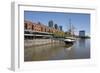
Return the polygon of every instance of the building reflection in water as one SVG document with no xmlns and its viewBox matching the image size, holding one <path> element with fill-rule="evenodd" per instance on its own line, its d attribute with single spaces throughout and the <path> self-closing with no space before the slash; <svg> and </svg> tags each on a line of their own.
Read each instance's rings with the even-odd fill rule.
<svg viewBox="0 0 100 73">
<path fill-rule="evenodd" d="M 78 40 L 75 44 L 74 48 L 75 56 L 76 59 L 83 59 L 90 58 L 90 39 L 78 39 Z"/>
<path fill-rule="evenodd" d="M 68 46 L 67 46 L 59 44 L 51 44 L 53 45 L 48 44 L 48 45 L 37 46 L 35 47 L 25 48 L 24 53 L 24 60 L 27 61 L 33 61 L 46 60 L 60 60 L 64 59 L 69 58 L 70 52 L 68 52 L 72 49 L 67 47 L 70 47 Z M 72 54 L 72 53 L 71 52 L 71 54 Z"/>
<path fill-rule="evenodd" d="M 35 61 L 50 60 L 60 60 L 73 59 L 77 59 L 90 58 L 90 38 L 89 40 L 85 39 L 87 40 L 83 39 L 79 39 L 73 44 L 75 45 L 71 45 L 67 46 L 69 45 L 65 46 L 64 44 L 52 44 L 51 46 L 51 44 L 39 46 L 31 47 L 24 48 L 24 61 Z"/>
<path fill-rule="evenodd" d="M 79 46 L 82 48 L 80 49 L 84 49 L 86 47 L 86 43 L 85 40 L 87 39 L 79 39 Z"/>
</svg>

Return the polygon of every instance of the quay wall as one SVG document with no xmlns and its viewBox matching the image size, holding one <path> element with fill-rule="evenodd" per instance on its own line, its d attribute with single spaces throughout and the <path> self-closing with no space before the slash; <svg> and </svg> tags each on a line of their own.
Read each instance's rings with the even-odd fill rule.
<svg viewBox="0 0 100 73">
<path fill-rule="evenodd" d="M 60 40 L 52 39 L 33 39 L 31 40 L 24 40 L 24 47 L 35 46 L 48 44 L 64 44 L 64 42 Z"/>
</svg>

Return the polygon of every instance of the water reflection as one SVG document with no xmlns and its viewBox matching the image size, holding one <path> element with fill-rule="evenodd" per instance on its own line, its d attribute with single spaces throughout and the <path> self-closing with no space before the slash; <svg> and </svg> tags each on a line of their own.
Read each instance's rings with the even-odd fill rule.
<svg viewBox="0 0 100 73">
<path fill-rule="evenodd" d="M 83 39 L 79 39 L 79 46 L 84 49 L 86 47 L 85 44 L 86 44 L 85 41 L 87 40 Z"/>
<path fill-rule="evenodd" d="M 79 39 L 73 44 L 75 45 L 67 45 L 67 46 L 64 44 L 51 44 L 39 46 L 25 48 L 24 51 L 24 61 L 34 61 L 49 60 L 56 60 L 71 59 L 76 59 L 89 58 L 90 56 L 90 40 L 80 39 Z"/>
<path fill-rule="evenodd" d="M 76 59 L 89 58 L 90 58 L 90 39 L 78 39 L 74 45 L 73 47 L 74 49 L 74 58 Z"/>
</svg>

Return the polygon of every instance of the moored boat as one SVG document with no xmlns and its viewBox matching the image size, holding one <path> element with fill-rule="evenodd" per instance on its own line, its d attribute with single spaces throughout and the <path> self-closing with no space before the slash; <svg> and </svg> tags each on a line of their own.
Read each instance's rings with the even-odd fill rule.
<svg viewBox="0 0 100 73">
<path fill-rule="evenodd" d="M 68 32 L 69 36 L 70 37 L 66 37 L 64 40 L 65 44 L 73 44 L 74 43 L 76 39 L 74 35 L 76 35 L 74 33 L 75 27 L 72 25 L 71 20 L 70 18 L 69 21 L 69 25 L 70 27 Z"/>
<path fill-rule="evenodd" d="M 75 41 L 74 37 L 73 39 L 69 38 L 65 38 L 67 39 L 64 39 L 65 44 L 73 44 Z"/>
</svg>

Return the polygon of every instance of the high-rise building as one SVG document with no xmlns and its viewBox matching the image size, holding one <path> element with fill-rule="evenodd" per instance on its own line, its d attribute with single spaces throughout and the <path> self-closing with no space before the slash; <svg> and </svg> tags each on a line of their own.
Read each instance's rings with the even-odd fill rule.
<svg viewBox="0 0 100 73">
<path fill-rule="evenodd" d="M 59 26 L 60 31 L 62 31 L 62 26 Z"/>
<path fill-rule="evenodd" d="M 85 37 L 85 32 L 86 31 L 83 30 L 79 31 L 79 37 Z"/>
<path fill-rule="evenodd" d="M 56 23 L 54 26 L 55 29 L 58 29 L 58 25 Z"/>
<path fill-rule="evenodd" d="M 48 23 L 49 28 L 50 27 L 53 27 L 53 21 L 51 19 Z"/>
</svg>

